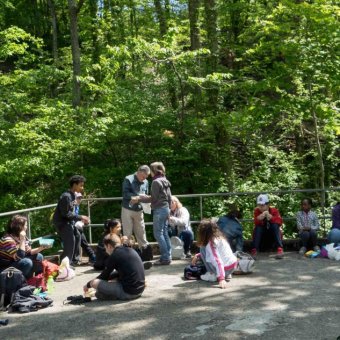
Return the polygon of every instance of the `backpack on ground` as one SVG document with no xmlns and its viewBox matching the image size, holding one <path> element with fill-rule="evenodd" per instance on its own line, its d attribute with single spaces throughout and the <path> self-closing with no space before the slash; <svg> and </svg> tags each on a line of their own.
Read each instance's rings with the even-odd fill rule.
<svg viewBox="0 0 340 340">
<path fill-rule="evenodd" d="M 200 276 L 206 273 L 207 271 L 205 266 L 203 265 L 205 264 L 199 264 L 195 265 L 189 265 L 184 268 L 184 278 L 187 280 L 200 280 Z"/>
<path fill-rule="evenodd" d="M 14 295 L 19 289 L 26 285 L 26 279 L 21 271 L 13 267 L 9 267 L 0 273 L 0 310 L 6 310 L 8 306 L 12 303 Z"/>
<path fill-rule="evenodd" d="M 235 254 L 238 260 L 237 266 L 233 274 L 248 274 L 253 272 L 255 261 L 252 256 L 247 253 L 241 251 L 237 251 Z"/>
</svg>

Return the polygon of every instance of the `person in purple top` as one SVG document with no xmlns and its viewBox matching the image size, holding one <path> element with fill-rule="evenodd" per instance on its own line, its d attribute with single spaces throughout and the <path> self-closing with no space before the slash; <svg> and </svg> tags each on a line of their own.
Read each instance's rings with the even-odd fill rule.
<svg viewBox="0 0 340 340">
<path fill-rule="evenodd" d="M 340 243 L 340 202 L 337 202 L 335 206 L 333 207 L 332 212 L 332 227 L 327 237 L 328 241 L 331 243 Z"/>
</svg>

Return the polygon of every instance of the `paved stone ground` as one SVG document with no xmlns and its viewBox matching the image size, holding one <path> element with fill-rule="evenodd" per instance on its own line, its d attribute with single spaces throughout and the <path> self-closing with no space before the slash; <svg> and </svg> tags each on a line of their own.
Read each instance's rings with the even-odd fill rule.
<svg viewBox="0 0 340 340">
<path fill-rule="evenodd" d="M 224 291 L 213 284 L 200 281 L 184 281 L 182 277 L 183 269 L 187 261 L 173 261 L 172 266 L 154 267 L 146 272 L 148 286 L 140 299 L 127 302 L 99 301 L 95 300 L 84 305 L 62 305 L 66 296 L 82 293 L 82 285 L 97 274 L 87 266 L 76 268 L 77 276 L 72 281 L 56 283 L 56 289 L 51 295 L 54 300 L 53 307 L 24 315 L 0 313 L 0 318 L 9 318 L 9 326 L 0 326 L 0 339 L 161 339 L 262 339 L 267 340 L 280 339 L 337 339 L 340 335 L 340 262 L 323 259 L 308 259 L 299 257 L 296 253 L 289 253 L 284 260 L 276 260 L 265 253 L 260 257 L 253 274 L 245 276 L 235 276 Z"/>
</svg>

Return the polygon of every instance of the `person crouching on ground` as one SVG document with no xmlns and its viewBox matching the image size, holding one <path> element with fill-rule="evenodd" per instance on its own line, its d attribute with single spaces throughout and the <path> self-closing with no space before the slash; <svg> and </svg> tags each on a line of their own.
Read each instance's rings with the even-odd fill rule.
<svg viewBox="0 0 340 340">
<path fill-rule="evenodd" d="M 237 266 L 237 258 L 233 253 L 228 242 L 218 228 L 217 224 L 213 221 L 208 219 L 206 220 L 202 220 L 198 228 L 198 244 L 200 247 L 200 253 L 195 255 L 192 260 L 192 265 L 196 265 L 197 260 L 200 258 L 204 263 L 208 273 L 201 275 L 201 280 L 213 282 L 219 281 L 219 287 L 223 289 L 227 287 L 226 279 L 230 279 L 233 272 Z"/>
<path fill-rule="evenodd" d="M 193 234 L 190 223 L 190 215 L 188 211 L 182 204 L 176 196 L 172 196 L 170 216 L 169 219 L 170 230 L 171 236 L 178 236 L 183 242 L 183 248 L 186 258 L 191 258 L 191 253 L 190 251 L 193 240 Z"/>
<path fill-rule="evenodd" d="M 119 236 L 120 238 L 122 228 L 121 223 L 119 219 L 109 219 L 105 221 L 104 226 L 104 231 L 102 236 L 100 239 L 96 248 L 96 260 L 94 264 L 94 269 L 98 270 L 102 270 L 105 268 L 107 259 L 109 255 L 107 253 L 104 244 L 104 240 L 107 235 L 114 234 Z"/>
<path fill-rule="evenodd" d="M 103 300 L 128 300 L 135 299 L 141 296 L 145 288 L 145 275 L 142 261 L 136 251 L 129 247 L 122 245 L 120 237 L 115 234 L 110 234 L 104 237 L 104 247 L 109 256 L 106 267 L 98 277 L 88 282 L 83 288 L 86 294 L 90 288 L 96 289 L 96 298 Z M 112 275 L 113 271 L 115 273 L 113 278 Z"/>
<path fill-rule="evenodd" d="M 253 233 L 253 245 L 251 253 L 255 259 L 259 250 L 262 238 L 265 233 L 270 233 L 275 242 L 277 250 L 276 258 L 283 259 L 283 245 L 281 237 L 281 226 L 283 222 L 278 209 L 274 208 L 269 205 L 269 198 L 267 194 L 262 194 L 257 197 L 257 206 L 254 211 L 254 221 L 255 227 Z"/>
<path fill-rule="evenodd" d="M 240 211 L 233 207 L 226 215 L 220 217 L 217 222 L 218 227 L 227 239 L 233 251 L 243 251 L 243 229 L 241 224 L 239 220 L 240 216 L 241 216 Z"/>
<path fill-rule="evenodd" d="M 26 236 L 27 224 L 27 218 L 19 215 L 14 215 L 8 223 L 7 232 L 0 240 L 0 268 L 4 269 L 10 267 L 14 267 L 22 271 L 23 274 L 28 280 L 34 273 L 38 275 L 41 271 L 41 265 L 37 265 L 36 271 L 33 264 L 36 262 L 41 262 L 43 259 L 43 255 L 39 252 L 49 247 L 45 246 L 42 246 L 32 249 Z"/>
<path fill-rule="evenodd" d="M 314 251 L 318 251 L 321 249 L 317 245 L 317 232 L 320 226 L 318 218 L 316 213 L 311 210 L 312 206 L 312 200 L 308 198 L 304 198 L 301 203 L 301 209 L 296 216 L 298 232 L 302 243 L 302 246 L 299 251 L 299 255 L 304 255 L 308 248 L 310 244 Z"/>
</svg>

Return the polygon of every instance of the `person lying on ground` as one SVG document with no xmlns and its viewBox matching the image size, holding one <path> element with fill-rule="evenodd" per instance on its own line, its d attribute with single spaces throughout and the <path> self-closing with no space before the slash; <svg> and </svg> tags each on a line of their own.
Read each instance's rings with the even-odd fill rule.
<svg viewBox="0 0 340 340">
<path fill-rule="evenodd" d="M 200 276 L 200 278 L 205 281 L 213 282 L 218 281 L 220 288 L 225 289 L 227 286 L 226 280 L 230 280 L 231 276 L 237 265 L 237 258 L 233 253 L 228 242 L 218 228 L 217 224 L 211 219 L 201 220 L 198 230 L 198 244 L 200 247 L 200 252 L 193 257 L 192 261 L 192 265 L 196 265 L 198 258 L 202 260 L 207 270 L 206 274 Z"/>
<path fill-rule="evenodd" d="M 107 234 L 103 241 L 105 249 L 109 256 L 108 258 L 106 267 L 98 277 L 88 282 L 83 288 L 85 295 L 91 287 L 97 291 L 95 295 L 98 299 L 105 300 L 112 300 L 116 299 L 121 300 L 128 300 L 135 299 L 141 296 L 145 288 L 145 275 L 142 260 L 135 250 L 132 249 L 121 244 L 121 240 L 119 236 L 115 234 Z"/>
<path fill-rule="evenodd" d="M 40 252 L 49 246 L 42 246 L 32 249 L 26 236 L 27 224 L 27 217 L 16 215 L 9 220 L 6 234 L 0 239 L 0 268 L 3 269 L 10 267 L 14 267 L 22 271 L 23 274 L 27 279 L 33 276 L 33 274 L 38 274 L 42 272 L 42 266 L 37 263 L 43 261 L 43 256 Z"/>
<path fill-rule="evenodd" d="M 312 206 L 312 199 L 306 198 L 301 201 L 301 210 L 297 213 L 296 217 L 297 227 L 299 234 L 301 240 L 302 246 L 299 251 L 300 255 L 304 255 L 309 247 L 308 248 L 309 244 L 314 251 L 321 250 L 317 244 L 317 233 L 320 227 L 318 218 L 316 213 L 311 210 Z"/>
</svg>

